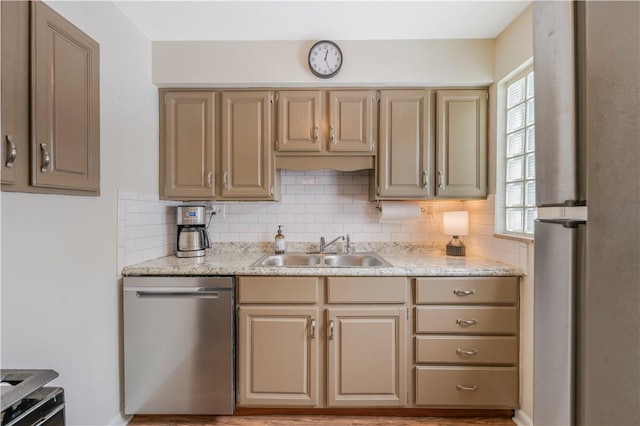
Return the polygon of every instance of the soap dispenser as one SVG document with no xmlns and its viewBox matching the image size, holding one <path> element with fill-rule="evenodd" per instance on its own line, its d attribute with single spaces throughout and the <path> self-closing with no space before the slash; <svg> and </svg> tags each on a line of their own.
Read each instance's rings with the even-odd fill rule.
<svg viewBox="0 0 640 426">
<path fill-rule="evenodd" d="M 275 254 L 284 254 L 285 252 L 285 237 L 282 232 L 282 225 L 280 225 L 279 224 L 277 233 L 275 236 L 275 245 L 274 243 Z"/>
</svg>

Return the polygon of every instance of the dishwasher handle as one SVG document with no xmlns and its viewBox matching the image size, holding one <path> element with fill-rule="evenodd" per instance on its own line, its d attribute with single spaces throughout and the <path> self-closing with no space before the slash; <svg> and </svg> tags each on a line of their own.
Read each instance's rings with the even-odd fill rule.
<svg viewBox="0 0 640 426">
<path fill-rule="evenodd" d="M 137 298 L 211 298 L 216 299 L 220 297 L 220 291 L 229 291 L 230 290 L 224 289 L 200 287 L 196 288 L 170 287 L 159 287 L 155 288 L 145 287 L 127 287 L 123 290 L 126 292 L 135 292 Z"/>
</svg>

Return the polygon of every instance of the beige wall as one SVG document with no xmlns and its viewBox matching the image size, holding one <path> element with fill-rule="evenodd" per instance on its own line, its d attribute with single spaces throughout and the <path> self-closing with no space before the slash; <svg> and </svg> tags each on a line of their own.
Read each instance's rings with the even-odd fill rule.
<svg viewBox="0 0 640 426">
<path fill-rule="evenodd" d="M 495 193 L 496 162 L 497 116 L 498 83 L 512 72 L 531 60 L 533 53 L 532 7 L 530 4 L 496 39 L 494 84 L 490 87 L 489 155 L 489 168 L 490 192 Z M 533 413 L 533 290 L 534 276 L 533 260 L 534 244 L 529 242 L 526 259 L 528 273 L 521 282 L 521 351 L 520 355 L 521 375 L 521 409 L 518 416 L 520 423 L 529 423 Z"/>
<path fill-rule="evenodd" d="M 344 56 L 343 68 L 337 76 L 329 80 L 324 80 L 314 77 L 308 69 L 307 54 L 314 41 L 289 41 L 171 42 L 153 42 L 153 83 L 161 87 L 205 87 L 260 87 L 331 86 L 487 86 L 494 81 L 494 40 L 400 40 L 396 41 L 338 41 Z"/>
</svg>

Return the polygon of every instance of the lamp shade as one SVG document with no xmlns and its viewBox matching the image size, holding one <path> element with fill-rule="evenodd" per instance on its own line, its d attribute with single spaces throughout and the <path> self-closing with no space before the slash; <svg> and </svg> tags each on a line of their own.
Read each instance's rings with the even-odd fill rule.
<svg viewBox="0 0 640 426">
<path fill-rule="evenodd" d="M 443 212 L 443 233 L 447 235 L 456 235 L 454 236 L 468 235 L 469 231 L 468 211 L 453 211 L 451 212 Z"/>
</svg>

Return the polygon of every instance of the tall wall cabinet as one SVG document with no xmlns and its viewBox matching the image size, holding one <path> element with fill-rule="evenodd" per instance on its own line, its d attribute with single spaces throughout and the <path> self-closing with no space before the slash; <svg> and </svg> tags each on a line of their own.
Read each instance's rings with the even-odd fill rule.
<svg viewBox="0 0 640 426">
<path fill-rule="evenodd" d="M 99 95 L 99 44 L 42 2 L 22 2 L 2 1 L 2 11 L 2 191 L 57 193 L 80 195 L 99 195 L 100 186 Z"/>
</svg>

